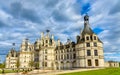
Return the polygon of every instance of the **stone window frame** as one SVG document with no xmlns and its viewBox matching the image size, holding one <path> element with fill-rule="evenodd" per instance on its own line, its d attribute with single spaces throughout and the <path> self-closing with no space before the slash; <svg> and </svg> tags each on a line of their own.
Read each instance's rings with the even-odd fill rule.
<svg viewBox="0 0 120 75">
<path fill-rule="evenodd" d="M 95 41 L 96 39 L 97 41 L 97 37 L 95 36 L 93 36 Z"/>
<path fill-rule="evenodd" d="M 47 56 L 45 56 L 45 60 L 47 60 Z"/>
<path fill-rule="evenodd" d="M 87 41 L 90 40 L 89 36 L 86 36 L 86 39 Z"/>
<path fill-rule="evenodd" d="M 87 51 L 87 56 L 91 56 L 91 50 L 89 48 Z"/>
<path fill-rule="evenodd" d="M 99 66 L 99 60 L 97 59 L 95 59 L 95 66 Z"/>
<path fill-rule="evenodd" d="M 87 42 L 86 45 L 86 47 L 90 47 L 90 43 Z"/>
<path fill-rule="evenodd" d="M 98 50 L 96 48 L 94 51 L 94 56 L 98 56 Z"/>
<path fill-rule="evenodd" d="M 97 47 L 97 42 L 95 42 L 93 43 L 94 47 Z"/>
<path fill-rule="evenodd" d="M 88 66 L 92 66 L 92 60 L 90 59 L 87 60 Z"/>
<path fill-rule="evenodd" d="M 45 50 L 45 54 L 47 54 L 48 53 L 46 48 Z"/>
</svg>

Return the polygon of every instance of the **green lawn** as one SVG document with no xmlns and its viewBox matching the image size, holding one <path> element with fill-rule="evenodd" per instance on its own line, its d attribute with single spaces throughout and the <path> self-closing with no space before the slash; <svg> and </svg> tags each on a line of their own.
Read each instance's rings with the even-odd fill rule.
<svg viewBox="0 0 120 75">
<path fill-rule="evenodd" d="M 4 70 L 4 73 L 16 73 L 18 71 L 14 70 L 10 69 L 12 70 Z M 2 70 L 0 70 L 0 75 L 2 72 Z M 19 70 L 19 72 L 22 72 L 22 70 Z"/>
<path fill-rule="evenodd" d="M 60 74 L 58 75 L 120 75 L 120 68 L 105 68 L 107 69 L 94 70 L 90 71 L 76 72 L 72 73 Z"/>
<path fill-rule="evenodd" d="M 9 70 L 4 70 L 4 73 L 13 73 L 17 71 Z M 2 73 L 1 69 L 0 71 L 0 75 Z"/>
</svg>

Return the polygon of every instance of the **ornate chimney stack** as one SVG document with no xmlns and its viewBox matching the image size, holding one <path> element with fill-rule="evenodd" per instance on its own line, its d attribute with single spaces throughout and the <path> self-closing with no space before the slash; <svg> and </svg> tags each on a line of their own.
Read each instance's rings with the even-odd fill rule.
<svg viewBox="0 0 120 75">
<path fill-rule="evenodd" d="M 44 38 L 44 32 L 41 32 L 41 38 Z"/>
<path fill-rule="evenodd" d="M 57 42 L 58 46 L 60 46 L 60 39 L 58 39 Z"/>
<path fill-rule="evenodd" d="M 52 40 L 54 40 L 54 35 L 52 33 Z"/>
</svg>

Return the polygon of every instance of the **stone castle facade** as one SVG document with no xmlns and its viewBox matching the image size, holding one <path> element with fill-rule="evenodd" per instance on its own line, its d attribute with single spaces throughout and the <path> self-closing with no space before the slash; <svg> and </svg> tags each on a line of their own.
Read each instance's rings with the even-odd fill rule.
<svg viewBox="0 0 120 75">
<path fill-rule="evenodd" d="M 101 40 L 99 38 L 92 30 L 90 27 L 89 22 L 89 17 L 90 16 L 86 15 L 84 17 L 84 27 L 81 33 L 76 38 L 76 40 L 78 41 L 74 42 L 69 39 L 68 39 L 66 44 L 62 44 L 60 40 L 58 38 L 57 42 L 54 38 L 54 35 L 51 35 L 48 29 L 46 34 L 45 35 L 42 31 L 40 38 L 36 40 L 34 44 L 31 44 L 28 39 L 23 40 L 23 41 L 21 45 L 20 50 L 19 52 L 15 52 L 15 49 L 13 53 L 12 54 L 16 55 L 14 56 L 16 57 L 12 57 L 11 53 L 12 50 L 9 52 L 6 58 L 6 68 L 11 68 L 16 68 L 15 64 L 18 60 L 20 65 L 19 68 L 30 68 L 32 67 L 42 69 L 56 70 L 57 69 L 65 69 L 82 68 L 99 67 L 104 67 L 104 59 L 103 44 Z M 33 66 L 29 64 L 32 62 L 33 62 Z M 14 63 L 14 67 L 13 66 L 13 61 Z M 14 61 L 12 59 L 14 58 Z M 18 53 L 17 55 L 15 54 Z"/>
</svg>

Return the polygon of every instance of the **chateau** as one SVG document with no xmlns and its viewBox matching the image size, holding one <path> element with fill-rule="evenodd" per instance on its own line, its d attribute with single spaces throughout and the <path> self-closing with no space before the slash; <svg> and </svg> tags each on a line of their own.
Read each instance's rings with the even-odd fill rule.
<svg viewBox="0 0 120 75">
<path fill-rule="evenodd" d="M 86 15 L 84 17 L 84 27 L 80 34 L 76 36 L 76 42 L 74 42 L 69 39 L 68 39 L 66 44 L 62 44 L 62 43 L 59 38 L 57 41 L 54 39 L 54 35 L 51 35 L 49 29 L 45 35 L 42 31 L 40 38 L 36 40 L 34 44 L 31 44 L 28 39 L 23 40 L 22 43 L 20 47 L 20 51 L 18 52 L 17 53 L 13 47 L 6 57 L 6 68 L 17 68 L 17 66 L 15 65 L 18 60 L 19 62 L 19 68 L 32 68 L 30 67 L 36 68 L 50 70 L 66 69 L 81 68 L 99 67 L 104 67 L 104 56 L 103 47 L 103 43 L 99 38 L 92 30 L 90 27 L 89 22 L 89 17 L 90 16 Z M 33 66 L 31 65 L 32 63 L 33 61 Z"/>
</svg>

